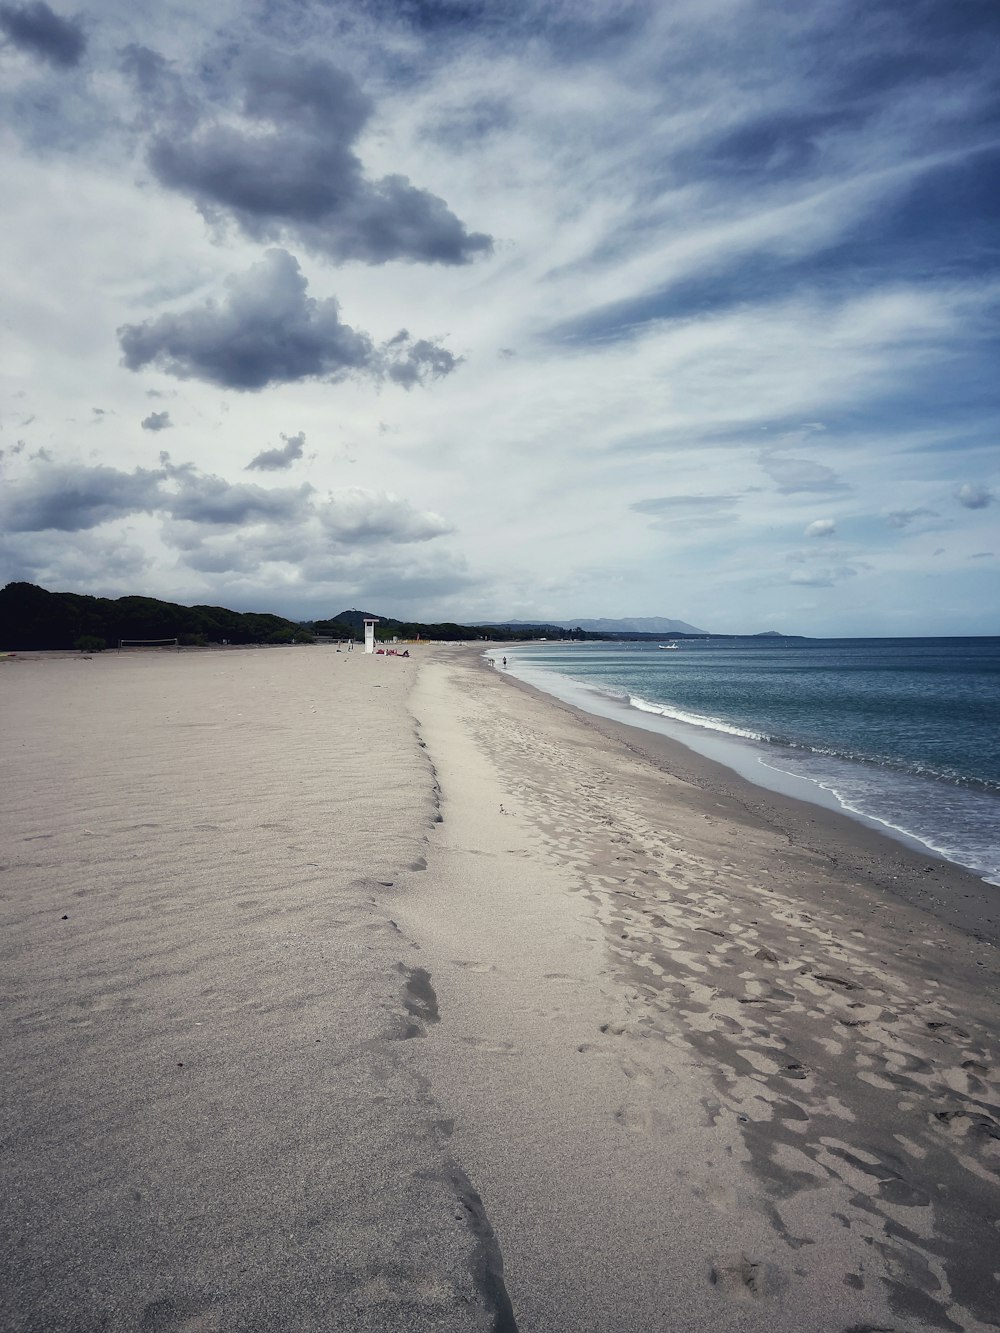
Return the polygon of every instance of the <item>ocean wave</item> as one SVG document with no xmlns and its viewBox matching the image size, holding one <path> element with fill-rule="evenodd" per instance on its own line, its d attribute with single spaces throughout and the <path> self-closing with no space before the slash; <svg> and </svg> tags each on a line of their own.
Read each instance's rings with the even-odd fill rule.
<svg viewBox="0 0 1000 1333">
<path fill-rule="evenodd" d="M 911 760 L 865 751 L 812 744 L 796 740 L 773 738 L 769 741 L 801 754 L 813 755 L 884 770 L 897 774 L 929 780 L 950 786 L 1000 796 L 1000 784 L 991 780 L 960 773 L 953 769 L 935 766 L 922 760 Z"/>
<path fill-rule="evenodd" d="M 774 739 L 765 733 L 745 728 L 717 717 L 692 713 L 666 704 L 653 703 L 639 696 L 628 694 L 623 694 L 616 697 L 628 699 L 629 705 L 639 711 L 665 717 L 688 724 L 751 740 L 768 742 Z"/>
<path fill-rule="evenodd" d="M 977 806 L 950 808 L 948 817 L 955 825 L 949 829 L 929 830 L 922 815 L 925 811 L 918 801 L 907 810 L 885 809 L 886 804 L 892 805 L 894 793 L 891 789 L 880 789 L 848 791 L 852 783 L 852 776 L 836 777 L 805 772 L 798 768 L 790 769 L 771 763 L 762 755 L 759 761 L 764 767 L 800 778 L 832 796 L 846 813 L 875 824 L 981 876 L 988 883 L 1000 887 L 996 843 L 983 843 L 981 833 L 983 825 L 982 810 Z M 978 800 L 978 797 L 961 797 L 956 793 L 955 800 Z"/>
<path fill-rule="evenodd" d="M 716 716 L 695 713 L 666 703 L 654 702 L 637 695 L 606 689 L 599 691 L 613 698 L 628 701 L 629 706 L 641 712 L 663 717 L 723 734 L 797 752 L 859 764 L 932 780 L 963 788 L 1000 795 L 1000 783 L 932 765 L 922 760 L 911 760 L 843 747 L 816 744 L 749 728 Z"/>
</svg>

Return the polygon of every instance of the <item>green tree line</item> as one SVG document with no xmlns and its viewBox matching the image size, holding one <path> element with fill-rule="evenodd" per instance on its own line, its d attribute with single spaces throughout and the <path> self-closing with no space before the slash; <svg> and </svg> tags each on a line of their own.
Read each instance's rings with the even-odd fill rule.
<svg viewBox="0 0 1000 1333">
<path fill-rule="evenodd" d="M 101 639 L 107 647 L 115 647 L 121 639 L 177 638 L 190 644 L 227 642 L 236 644 L 312 641 L 313 635 L 291 620 L 267 613 L 236 612 L 226 608 L 202 605 L 189 607 L 140 596 L 109 599 L 74 593 L 51 592 L 24 582 L 9 584 L 0 591 L 0 647 L 11 649 L 71 649 L 81 640 L 91 641 L 81 646 L 94 648 Z"/>
</svg>

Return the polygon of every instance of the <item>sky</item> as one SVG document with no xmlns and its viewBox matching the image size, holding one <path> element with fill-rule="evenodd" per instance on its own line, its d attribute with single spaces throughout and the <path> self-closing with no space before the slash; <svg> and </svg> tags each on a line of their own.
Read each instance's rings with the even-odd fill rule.
<svg viewBox="0 0 1000 1333">
<path fill-rule="evenodd" d="M 422 621 L 668 616 L 723 634 L 771 630 L 818 635 L 1000 634 L 1000 357 L 1000 6 L 989 0 L 827 0 L 780 7 L 758 0 L 509 3 L 504 0 L 217 0 L 213 2 L 6 0 L 0 4 L 0 579 L 105 596 L 136 594 L 318 619 L 351 607 Z"/>
</svg>

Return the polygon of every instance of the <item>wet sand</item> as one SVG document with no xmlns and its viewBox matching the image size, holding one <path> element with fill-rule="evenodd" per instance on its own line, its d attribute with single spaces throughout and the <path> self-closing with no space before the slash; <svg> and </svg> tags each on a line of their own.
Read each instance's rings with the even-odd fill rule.
<svg viewBox="0 0 1000 1333">
<path fill-rule="evenodd" d="M 407 662 L 319 648 L 29 661 L 0 667 L 4 718 L 4 1197 L 0 1323 L 11 1330 L 511 1329 L 552 1331 L 986 1329 L 1000 1326 L 1000 1080 L 992 890 L 847 821 L 752 789 L 668 742 L 583 716 L 483 666 L 473 650 L 423 649 Z"/>
</svg>

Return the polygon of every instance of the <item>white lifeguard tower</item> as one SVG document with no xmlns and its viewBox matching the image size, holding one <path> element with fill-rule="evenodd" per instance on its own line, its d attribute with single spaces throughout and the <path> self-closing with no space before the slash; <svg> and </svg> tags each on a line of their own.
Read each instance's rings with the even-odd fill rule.
<svg viewBox="0 0 1000 1333">
<path fill-rule="evenodd" d="M 368 654 L 374 653 L 374 628 L 378 621 L 377 619 L 370 619 L 366 618 L 363 622 L 364 628 L 364 652 Z"/>
</svg>

